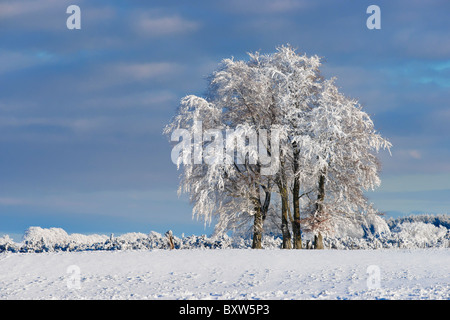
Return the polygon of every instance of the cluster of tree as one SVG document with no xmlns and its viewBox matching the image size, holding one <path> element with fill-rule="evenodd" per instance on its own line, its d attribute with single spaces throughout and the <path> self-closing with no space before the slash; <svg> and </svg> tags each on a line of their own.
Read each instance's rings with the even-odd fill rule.
<svg viewBox="0 0 450 320">
<path fill-rule="evenodd" d="M 333 215 L 342 214 L 346 215 L 375 211 L 364 196 L 364 190 L 373 189 L 379 185 L 379 162 L 375 154 L 381 149 L 389 149 L 392 145 L 375 130 L 373 122 L 357 101 L 343 95 L 335 85 L 335 79 L 325 79 L 320 72 L 321 61 L 319 57 L 300 54 L 290 46 L 281 46 L 272 54 L 251 53 L 248 61 L 225 59 L 208 79 L 208 86 L 204 97 L 189 95 L 182 99 L 176 115 L 163 131 L 177 143 L 172 158 L 182 170 L 179 192 L 188 194 L 193 206 L 193 215 L 203 219 L 207 222 L 215 221 L 215 233 L 220 234 L 253 226 L 253 248 L 262 248 L 261 242 L 266 220 L 277 221 L 283 238 L 283 248 L 302 248 L 302 231 L 310 231 L 317 235 L 316 246 L 320 248 L 322 233 L 331 231 L 329 221 Z M 226 132 L 226 143 L 221 137 Z"/>
</svg>

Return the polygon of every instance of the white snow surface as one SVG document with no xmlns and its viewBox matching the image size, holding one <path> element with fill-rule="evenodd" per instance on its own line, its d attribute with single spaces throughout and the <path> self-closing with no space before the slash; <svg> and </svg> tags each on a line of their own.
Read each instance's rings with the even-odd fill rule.
<svg viewBox="0 0 450 320">
<path fill-rule="evenodd" d="M 177 299 L 277 299 L 450 299 L 450 248 L 435 249 L 328 250 L 270 250 L 230 249 L 208 250 L 193 249 L 185 250 L 166 250 L 162 249 L 144 250 L 18 253 L 4 252 L 0 254 L 0 299 L 162 299 L 166 300 Z M 367 268 L 374 265 L 380 269 L 379 288 L 372 288 L 367 284 L 370 276 Z M 77 275 L 69 272 L 74 264 L 79 268 L 79 288 L 73 286 L 73 280 Z"/>
</svg>

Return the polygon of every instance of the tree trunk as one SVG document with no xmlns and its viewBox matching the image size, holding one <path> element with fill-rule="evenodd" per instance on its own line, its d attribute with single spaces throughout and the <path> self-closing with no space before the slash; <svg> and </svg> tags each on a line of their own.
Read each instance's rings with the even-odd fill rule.
<svg viewBox="0 0 450 320">
<path fill-rule="evenodd" d="M 280 191 L 281 195 L 282 205 L 282 223 L 281 228 L 283 239 L 282 249 L 292 249 L 291 236 L 288 225 L 289 221 L 288 216 L 288 205 L 289 207 L 288 198 L 288 192 L 286 187 L 282 186 Z"/>
<path fill-rule="evenodd" d="M 325 173 L 322 173 L 319 178 L 318 195 L 317 201 L 316 204 L 316 209 L 319 214 L 322 214 L 323 212 L 323 204 L 325 197 Z"/>
<path fill-rule="evenodd" d="M 320 232 L 319 231 L 318 235 L 315 235 L 314 238 L 314 248 L 317 249 L 324 249 L 323 240 L 323 238 Z"/>
<path fill-rule="evenodd" d="M 262 237 L 264 222 L 267 216 L 268 208 L 269 208 L 270 200 L 271 195 L 269 191 L 265 189 L 265 198 L 264 203 L 261 207 L 260 201 L 256 204 L 255 209 L 256 213 L 255 213 L 253 229 L 253 234 L 252 249 L 262 249 Z"/>
<path fill-rule="evenodd" d="M 285 171 L 284 155 L 285 154 L 281 153 L 280 158 L 280 165 L 278 178 L 277 183 L 282 204 L 281 213 L 281 230 L 283 239 L 282 248 L 285 249 L 292 249 L 291 236 L 289 228 L 289 217 L 290 213 L 289 202 L 289 198 L 287 182 Z"/>
<path fill-rule="evenodd" d="M 263 223 L 263 219 L 262 214 L 260 210 L 258 210 L 255 214 L 254 218 L 253 233 L 252 249 L 262 249 L 262 241 Z"/>
<path fill-rule="evenodd" d="M 299 194 L 300 190 L 300 183 L 298 175 L 299 165 L 299 151 L 297 148 L 297 144 L 293 142 L 294 154 L 294 184 L 292 194 L 293 192 L 293 207 L 294 213 L 292 226 L 293 234 L 293 245 L 294 249 L 302 249 L 301 231 L 300 224 L 300 198 Z"/>
<path fill-rule="evenodd" d="M 323 208 L 324 208 L 323 204 L 325 197 L 325 179 L 326 179 L 325 175 L 325 171 L 320 175 L 319 179 L 318 194 L 318 198 L 316 204 L 316 210 L 317 214 L 321 219 L 323 216 Z M 324 248 L 323 243 L 323 238 L 320 232 L 315 237 L 314 241 L 314 245 L 315 249 L 322 249 Z M 320 220 L 319 223 L 321 222 Z"/>
</svg>

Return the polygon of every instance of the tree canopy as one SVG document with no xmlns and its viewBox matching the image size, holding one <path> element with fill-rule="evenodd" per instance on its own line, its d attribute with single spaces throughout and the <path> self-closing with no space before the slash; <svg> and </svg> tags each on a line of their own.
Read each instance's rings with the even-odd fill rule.
<svg viewBox="0 0 450 320">
<path fill-rule="evenodd" d="M 193 214 L 208 223 L 214 220 L 216 235 L 253 226 L 253 248 L 261 248 L 261 239 L 267 218 L 278 227 L 283 235 L 283 248 L 302 248 L 301 231 L 306 230 L 317 234 L 331 232 L 329 221 L 336 215 L 352 215 L 376 211 L 364 196 L 364 191 L 375 188 L 380 185 L 379 173 L 380 165 L 376 155 L 381 149 L 390 149 L 391 144 L 375 130 L 373 122 L 356 99 L 349 98 L 339 92 L 334 79 L 324 79 L 320 71 L 321 61 L 319 57 L 296 53 L 295 49 L 288 45 L 279 47 L 274 54 L 250 53 L 248 61 L 224 59 L 208 79 L 208 86 L 204 97 L 189 95 L 182 99 L 176 115 L 164 130 L 177 145 L 173 148 L 172 159 L 181 171 L 179 192 L 188 194 L 193 206 Z"/>
</svg>

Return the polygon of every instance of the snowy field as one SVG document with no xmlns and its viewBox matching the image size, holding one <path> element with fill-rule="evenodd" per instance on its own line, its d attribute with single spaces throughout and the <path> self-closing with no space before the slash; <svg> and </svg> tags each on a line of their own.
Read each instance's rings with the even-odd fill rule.
<svg viewBox="0 0 450 320">
<path fill-rule="evenodd" d="M 30 253 L 13 253 L 5 252 L 0 254 L 0 299 L 193 299 L 395 299 L 450 299 L 450 249 L 335 250 L 260 250 L 240 249 L 206 250 L 156 250 L 97 251 Z M 370 271 L 379 270 L 379 277 L 374 273 L 366 273 Z"/>
</svg>

